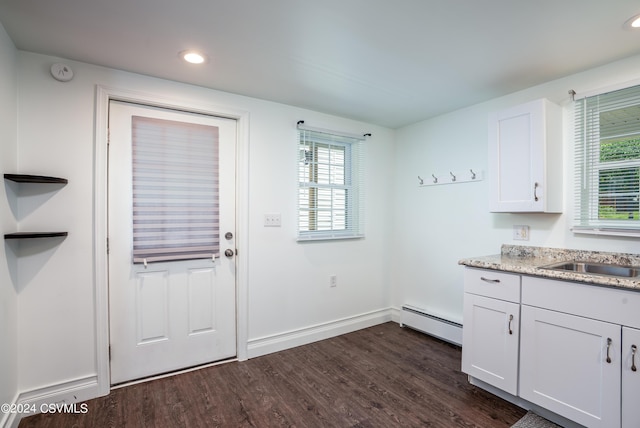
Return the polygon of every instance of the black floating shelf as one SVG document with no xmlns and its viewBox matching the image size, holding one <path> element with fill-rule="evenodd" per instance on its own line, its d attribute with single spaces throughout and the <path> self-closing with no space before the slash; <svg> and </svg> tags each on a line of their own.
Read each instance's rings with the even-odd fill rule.
<svg viewBox="0 0 640 428">
<path fill-rule="evenodd" d="M 21 174 L 4 174 L 5 179 L 20 183 L 60 183 L 64 184 L 69 183 L 67 179 L 63 178 L 44 176 L 33 175 Z"/>
<path fill-rule="evenodd" d="M 26 239 L 43 238 L 62 237 L 66 237 L 68 234 L 68 232 L 18 232 L 14 233 L 4 234 L 5 241 L 7 239 Z"/>
</svg>

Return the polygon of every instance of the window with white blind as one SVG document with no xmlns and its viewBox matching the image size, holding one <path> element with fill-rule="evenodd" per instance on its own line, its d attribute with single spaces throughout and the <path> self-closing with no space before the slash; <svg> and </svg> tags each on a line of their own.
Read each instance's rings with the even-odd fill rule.
<svg viewBox="0 0 640 428">
<path fill-rule="evenodd" d="M 364 138 L 342 135 L 328 131 L 319 131 L 299 126 L 298 161 L 298 240 L 358 238 L 363 236 L 363 201 L 362 174 L 363 170 L 362 145 Z"/>
<path fill-rule="evenodd" d="M 219 255 L 218 150 L 218 127 L 135 116 L 132 119 L 133 225 L 133 263 L 139 263 L 207 258 Z"/>
<path fill-rule="evenodd" d="M 595 231 L 616 234 L 638 234 L 640 230 L 639 203 L 640 199 L 640 85 L 628 88 L 605 93 L 577 100 L 575 108 L 576 186 L 576 225 L 573 231 L 580 232 Z"/>
</svg>

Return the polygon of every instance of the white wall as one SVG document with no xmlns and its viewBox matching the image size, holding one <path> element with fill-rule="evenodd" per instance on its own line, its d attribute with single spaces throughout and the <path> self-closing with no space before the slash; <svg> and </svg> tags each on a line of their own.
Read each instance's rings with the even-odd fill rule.
<svg viewBox="0 0 640 428">
<path fill-rule="evenodd" d="M 0 403 L 11 403 L 16 398 L 18 365 L 17 360 L 17 283 L 14 247 L 5 240 L 0 248 Z M 16 172 L 17 160 L 16 150 L 17 146 L 17 125 L 16 112 L 17 102 L 16 49 L 1 24 L 0 26 L 0 170 L 2 174 Z M 15 209 L 14 194 L 17 186 L 3 180 L 3 184 L 0 188 L 0 230 L 2 234 L 15 232 L 17 227 L 13 209 Z M 8 416 L 0 412 L 0 427 Z"/>
<path fill-rule="evenodd" d="M 561 79 L 412 125 L 397 131 L 395 194 L 396 215 L 393 230 L 393 247 L 396 251 L 392 271 L 393 305 L 397 307 L 409 302 L 456 321 L 462 320 L 462 269 L 456 262 L 462 258 L 500 253 L 501 244 L 518 244 L 593 250 L 640 253 L 640 244 L 637 239 L 575 235 L 569 231 L 573 214 L 573 140 L 571 132 L 571 105 L 568 92 L 571 88 L 579 93 L 606 87 L 614 84 L 640 79 L 640 55 Z M 564 214 L 518 214 L 490 213 L 488 204 L 489 192 L 488 181 L 418 188 L 417 175 L 427 179 L 433 171 L 464 170 L 475 166 L 487 173 L 487 117 L 489 112 L 544 97 L 563 106 L 565 124 L 564 141 Z M 522 224 L 530 226 L 530 241 L 512 241 L 512 226 Z"/>
<path fill-rule="evenodd" d="M 20 244 L 17 258 L 7 252 L 7 266 L 0 264 L 2 309 L 9 321 L 0 328 L 0 339 L 6 340 L 0 350 L 0 400 L 18 391 L 35 391 L 96 375 L 96 318 L 93 257 L 94 205 L 94 109 L 96 85 L 133 90 L 173 100 L 216 105 L 249 112 L 248 195 L 247 229 L 249 248 L 240 248 L 240 260 L 247 265 L 248 340 L 256 346 L 352 317 L 388 309 L 390 298 L 395 307 L 410 302 L 452 319 L 462 320 L 462 269 L 456 262 L 463 257 L 499 253 L 501 243 L 512 243 L 512 224 L 531 225 L 531 245 L 639 252 L 635 240 L 573 236 L 569 231 L 572 197 L 565 198 L 566 209 L 563 215 L 497 214 L 488 213 L 488 182 L 418 188 L 416 176 L 429 177 L 432 171 L 463 170 L 469 167 L 487 169 L 487 112 L 543 96 L 566 105 L 569 89 L 584 91 L 640 77 L 640 57 L 636 57 L 438 117 L 395 131 L 302 109 L 183 84 L 70 61 L 76 76 L 72 82 L 60 83 L 49 77 L 49 66 L 60 59 L 31 53 L 17 52 L 18 97 L 16 132 L 15 95 L 3 96 L 0 105 L 0 120 L 8 120 L 8 126 L 2 126 L 2 168 L 15 167 L 15 141 L 18 134 L 18 171 L 67 177 L 70 184 L 42 193 L 26 192 L 15 213 L 21 230 L 68 230 L 67 239 Z M 314 126 L 374 134 L 367 142 L 367 166 L 366 239 L 352 242 L 295 243 L 295 190 L 296 122 L 301 119 Z M 0 36 L 0 90 L 16 94 L 11 62 L 15 51 L 7 37 Z M 266 229 L 262 224 L 264 213 L 281 212 L 283 227 Z M 0 196 L 3 229 L 12 231 L 16 223 L 4 214 L 11 212 Z M 565 192 L 570 195 L 572 169 L 567 158 Z M 16 357 L 4 344 L 16 344 L 20 371 L 15 376 Z M 338 288 L 328 288 L 328 275 L 338 276 Z M 569 157 L 573 141 L 565 137 L 565 151 Z M 18 265 L 19 279 L 8 268 L 13 263 Z M 17 336 L 14 331 L 18 293 Z"/>
<path fill-rule="evenodd" d="M 24 230 L 68 230 L 67 239 L 34 244 L 22 249 L 19 260 L 20 281 L 19 312 L 19 389 L 24 392 L 91 376 L 96 374 L 93 257 L 93 213 L 94 109 L 96 85 L 132 90 L 173 100 L 215 105 L 249 112 L 248 219 L 248 248 L 240 248 L 240 262 L 248 266 L 248 340 L 252 342 L 375 311 L 388 310 L 390 297 L 388 242 L 386 238 L 391 214 L 392 181 L 393 131 L 379 127 L 288 106 L 90 65 L 68 61 L 76 77 L 69 83 L 56 82 L 49 74 L 49 66 L 60 59 L 19 51 L 18 159 L 21 172 L 68 177 L 69 184 L 50 193 L 33 195 L 23 199 L 20 206 L 20 227 Z M 366 239 L 357 241 L 302 244 L 295 243 L 296 177 L 296 122 L 302 119 L 310 125 L 358 133 L 371 132 L 374 136 L 367 141 L 369 177 L 367 181 Z M 263 214 L 273 212 L 282 213 L 282 228 L 263 228 Z M 338 276 L 338 288 L 328 288 L 328 278 L 332 273 Z"/>
</svg>

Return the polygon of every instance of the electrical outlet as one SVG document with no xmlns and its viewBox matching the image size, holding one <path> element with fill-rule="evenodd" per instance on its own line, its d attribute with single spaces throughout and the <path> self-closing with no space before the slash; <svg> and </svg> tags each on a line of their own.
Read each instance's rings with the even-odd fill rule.
<svg viewBox="0 0 640 428">
<path fill-rule="evenodd" d="M 264 214 L 264 226 L 267 227 L 280 227 L 281 225 L 281 214 L 279 213 L 266 213 L 268 214 Z"/>
<path fill-rule="evenodd" d="M 529 235 L 530 229 L 528 225 L 514 225 L 513 228 L 513 239 L 516 240 L 521 240 L 528 241 L 529 239 Z"/>
<path fill-rule="evenodd" d="M 337 287 L 337 275 L 330 275 L 329 278 L 329 285 L 331 288 L 336 287 Z"/>
</svg>

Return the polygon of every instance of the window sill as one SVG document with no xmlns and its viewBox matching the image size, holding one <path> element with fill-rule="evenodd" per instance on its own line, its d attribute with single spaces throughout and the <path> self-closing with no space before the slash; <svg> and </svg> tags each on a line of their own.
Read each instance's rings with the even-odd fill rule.
<svg viewBox="0 0 640 428">
<path fill-rule="evenodd" d="M 619 228 L 621 229 L 602 227 L 594 227 L 588 228 L 578 227 L 574 227 L 570 229 L 574 234 L 586 234 L 595 235 L 614 236 L 629 237 L 640 238 L 640 230 Z"/>
<path fill-rule="evenodd" d="M 365 235 L 342 235 L 344 236 L 336 235 L 330 236 L 329 234 L 324 236 L 301 236 L 297 237 L 297 242 L 303 243 L 306 242 L 328 241 L 341 240 L 348 240 L 363 239 Z"/>
</svg>

